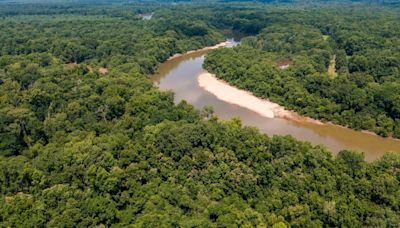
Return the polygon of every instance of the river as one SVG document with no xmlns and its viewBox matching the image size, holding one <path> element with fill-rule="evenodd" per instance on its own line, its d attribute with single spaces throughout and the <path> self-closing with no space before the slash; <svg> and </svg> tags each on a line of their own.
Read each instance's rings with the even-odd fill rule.
<svg viewBox="0 0 400 228">
<path fill-rule="evenodd" d="M 210 50 L 203 50 L 180 56 L 172 59 L 161 64 L 157 73 L 150 78 L 161 90 L 172 90 L 175 94 L 175 102 L 179 102 L 184 99 L 195 107 L 200 109 L 206 106 L 212 106 L 216 115 L 223 120 L 239 117 L 244 125 L 257 127 L 260 131 L 269 135 L 291 135 L 300 140 L 308 141 L 314 144 L 323 144 L 335 154 L 344 149 L 363 151 L 367 161 L 372 161 L 380 157 L 387 151 L 391 151 L 400 152 L 400 141 L 353 130 L 335 125 L 327 124 L 322 125 L 306 122 L 298 122 L 286 119 L 276 118 L 267 118 L 247 109 L 222 101 L 199 86 L 197 78 L 204 70 L 202 66 L 203 65 L 205 54 Z M 237 45 L 238 41 L 228 38 L 229 44 L 226 46 L 231 47 Z"/>
</svg>

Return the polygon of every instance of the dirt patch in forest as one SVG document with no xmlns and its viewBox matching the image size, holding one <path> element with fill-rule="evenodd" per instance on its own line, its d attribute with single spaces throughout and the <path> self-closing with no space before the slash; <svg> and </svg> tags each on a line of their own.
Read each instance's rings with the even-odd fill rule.
<svg viewBox="0 0 400 228">
<path fill-rule="evenodd" d="M 289 59 L 283 59 L 276 61 L 277 65 L 278 65 L 279 69 L 284 70 L 282 69 L 287 69 L 289 67 L 293 64 L 293 61 Z"/>
<path fill-rule="evenodd" d="M 99 73 L 104 75 L 104 74 L 108 73 L 108 68 L 102 67 L 101 66 L 98 70 Z"/>
<path fill-rule="evenodd" d="M 337 76 L 336 67 L 336 55 L 333 55 L 332 59 L 331 60 L 328 68 L 328 72 L 329 76 L 333 78 Z"/>
<path fill-rule="evenodd" d="M 71 68 L 75 68 L 80 66 L 81 65 L 76 62 L 72 62 L 70 63 L 66 63 L 65 66 Z"/>
<path fill-rule="evenodd" d="M 71 63 L 66 63 L 65 66 L 69 68 L 75 68 L 80 67 L 80 64 L 75 62 Z M 105 75 L 106 74 L 109 72 L 108 68 L 104 67 L 100 67 L 97 71 L 101 74 Z M 91 66 L 87 66 L 87 68 L 89 71 L 89 72 L 93 73 L 94 71 L 93 67 Z"/>
</svg>

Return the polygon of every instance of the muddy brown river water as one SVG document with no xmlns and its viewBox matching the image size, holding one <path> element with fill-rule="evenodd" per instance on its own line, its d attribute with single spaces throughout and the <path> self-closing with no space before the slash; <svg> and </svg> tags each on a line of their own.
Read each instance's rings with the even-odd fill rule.
<svg viewBox="0 0 400 228">
<path fill-rule="evenodd" d="M 286 119 L 276 118 L 266 118 L 252 111 L 220 100 L 215 96 L 199 86 L 197 78 L 200 73 L 204 71 L 203 66 L 204 58 L 209 50 L 205 50 L 187 54 L 185 54 L 161 64 L 157 73 L 150 78 L 161 90 L 172 90 L 175 94 L 175 101 L 179 102 L 184 99 L 195 107 L 200 109 L 206 106 L 212 106 L 216 115 L 222 119 L 230 119 L 236 117 L 240 118 L 244 125 L 257 127 L 260 131 L 269 135 L 291 135 L 300 140 L 308 141 L 314 144 L 323 144 L 335 154 L 344 149 L 363 151 L 368 162 L 376 159 L 383 155 L 386 151 L 400 152 L 400 141 L 353 130 L 334 125 L 328 124 L 320 125 L 307 122 L 298 122 Z M 229 48 L 239 43 L 233 39 L 229 39 Z"/>
</svg>

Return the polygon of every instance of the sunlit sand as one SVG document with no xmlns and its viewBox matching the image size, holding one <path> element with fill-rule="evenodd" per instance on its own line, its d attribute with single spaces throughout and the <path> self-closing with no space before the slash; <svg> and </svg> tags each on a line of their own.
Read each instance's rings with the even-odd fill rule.
<svg viewBox="0 0 400 228">
<path fill-rule="evenodd" d="M 215 49 L 227 46 L 229 43 L 229 41 L 224 41 L 226 42 L 222 42 L 213 46 L 206 47 L 201 49 L 189 51 L 185 53 L 182 54 L 180 53 L 175 54 L 167 59 L 167 61 L 180 57 L 180 56 L 189 54 L 197 52 L 202 51 L 208 50 Z"/>
<path fill-rule="evenodd" d="M 298 121 L 304 121 L 322 124 L 320 121 L 298 115 L 297 113 L 286 109 L 278 104 L 272 102 L 264 99 L 259 98 L 255 96 L 251 93 L 247 91 L 241 90 L 235 87 L 230 85 L 224 81 L 218 79 L 212 74 L 204 70 L 198 77 L 198 82 L 200 87 L 211 93 L 221 100 L 248 109 L 268 118 L 277 118 L 275 117 L 290 119 Z"/>
<path fill-rule="evenodd" d="M 217 98 L 226 102 L 240 106 L 246 108 L 255 112 L 265 117 L 270 118 L 274 118 L 277 109 L 283 109 L 279 105 L 266 100 L 261 99 L 256 97 L 250 93 L 236 88 L 230 85 L 223 81 L 218 79 L 213 75 L 207 72 L 202 72 L 198 77 L 198 81 L 200 86 L 217 97 Z"/>
</svg>

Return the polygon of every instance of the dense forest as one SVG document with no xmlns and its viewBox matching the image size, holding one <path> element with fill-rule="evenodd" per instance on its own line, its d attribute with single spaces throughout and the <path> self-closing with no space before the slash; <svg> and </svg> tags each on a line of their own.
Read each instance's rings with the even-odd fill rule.
<svg viewBox="0 0 400 228">
<path fill-rule="evenodd" d="M 382 136 L 400 137 L 400 23 L 399 9 L 392 10 L 385 8 L 357 7 L 339 11 L 333 7 L 312 10 L 276 10 L 273 15 L 260 12 L 243 12 L 244 15 L 253 16 L 243 26 L 233 21 L 233 26 L 256 35 L 243 39 L 243 45 L 232 50 L 224 49 L 218 50 L 208 55 L 205 65 L 210 72 L 240 88 L 248 90 L 258 96 L 272 100 L 304 115 L 357 129 L 372 131 Z M 288 65 L 288 69 L 281 69 L 284 63 Z M 329 71 L 330 64 L 333 70 Z M 370 14 L 372 9 L 375 14 Z"/>
<path fill-rule="evenodd" d="M 394 29 L 396 13 L 386 9 L 364 23 L 376 25 L 384 21 L 388 27 L 371 29 L 357 26 L 359 13 L 349 17 L 349 22 L 339 27 L 321 27 L 335 10 L 322 11 L 321 18 L 300 9 L 287 10 L 276 6 L 176 6 L 156 8 L 142 6 L 79 6 L 63 12 L 55 5 L 28 6 L 26 15 L 21 4 L 14 11 L 12 5 L 2 12 L 0 25 L 0 227 L 91 227 L 98 226 L 183 227 L 310 227 L 397 227 L 400 221 L 400 154 L 388 153 L 372 163 L 365 162 L 362 152 L 342 151 L 335 157 L 323 146 L 314 146 L 307 142 L 300 142 L 289 136 L 269 136 L 259 133 L 257 129 L 242 126 L 239 120 L 221 121 L 208 110 L 196 110 L 185 102 L 174 104 L 174 93 L 159 91 L 146 76 L 156 71 L 158 64 L 174 54 L 215 44 L 224 40 L 221 30 L 231 28 L 253 35 L 245 39 L 239 48 L 215 50 L 207 59 L 207 67 L 225 79 L 253 91 L 255 79 L 264 80 L 267 75 L 271 83 L 291 84 L 297 86 L 303 98 L 319 99 L 339 110 L 345 102 L 335 102 L 322 93 L 334 93 L 334 85 L 355 86 L 360 93 L 378 90 L 389 100 L 398 83 L 398 30 Z M 396 113 L 369 101 L 361 109 L 347 115 L 352 118 L 365 109 L 381 114 L 390 122 Z M 332 78 L 326 73 L 328 64 L 335 53 L 338 75 Z M 278 69 L 274 62 L 289 57 L 294 64 L 284 71 Z M 394 67 L 370 67 L 369 63 L 379 64 L 380 57 Z M 155 13 L 151 20 L 142 20 L 137 14 L 151 11 Z M 347 48 L 349 31 L 358 28 L 351 47 Z M 293 33 L 302 38 L 291 43 L 281 38 Z M 263 89 L 272 98 L 277 97 L 277 92 Z M 295 108 L 296 102 L 277 100 Z M 293 90 L 276 85 L 275 90 Z M 287 21 L 287 26 L 279 26 L 282 21 Z M 390 104 L 386 99 L 381 104 Z M 318 115 L 327 114 L 321 110 Z"/>
</svg>

